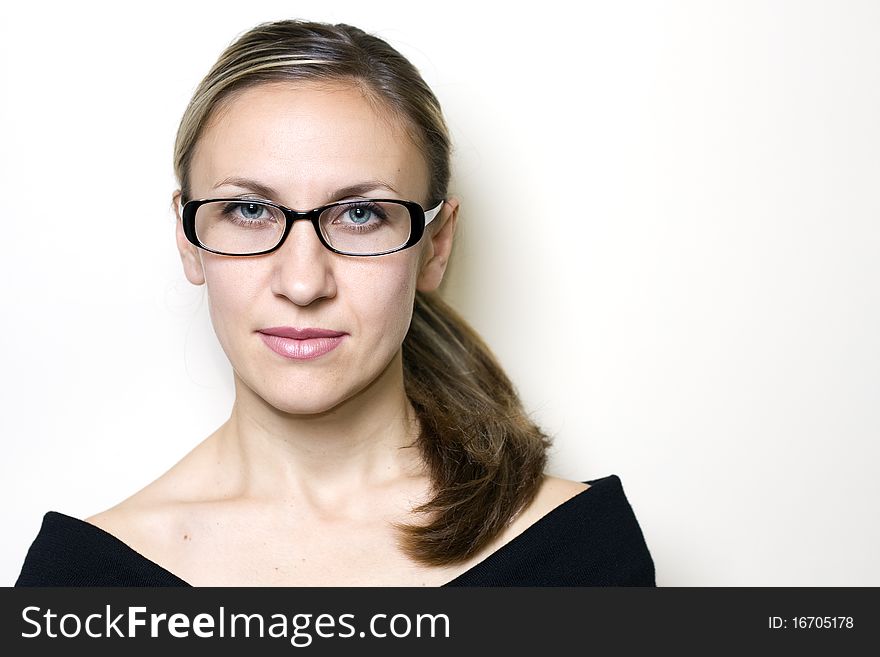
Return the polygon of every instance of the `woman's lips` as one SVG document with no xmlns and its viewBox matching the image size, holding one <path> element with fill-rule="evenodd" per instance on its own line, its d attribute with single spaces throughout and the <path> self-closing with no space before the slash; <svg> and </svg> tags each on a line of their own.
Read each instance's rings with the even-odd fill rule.
<svg viewBox="0 0 880 657">
<path fill-rule="evenodd" d="M 288 327 L 273 329 L 265 329 L 259 332 L 261 338 L 266 345 L 276 353 L 284 357 L 297 360 L 307 360 L 319 357 L 331 351 L 341 344 L 346 334 L 340 332 L 321 329 L 292 329 Z M 289 336 L 301 336 L 299 337 L 284 337 Z"/>
</svg>

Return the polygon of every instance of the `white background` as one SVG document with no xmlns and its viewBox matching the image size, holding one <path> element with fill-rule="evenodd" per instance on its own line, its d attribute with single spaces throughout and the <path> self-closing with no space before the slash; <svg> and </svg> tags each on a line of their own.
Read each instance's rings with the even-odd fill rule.
<svg viewBox="0 0 880 657">
<path fill-rule="evenodd" d="M 416 63 L 443 103 L 456 145 L 454 192 L 463 200 L 460 240 L 445 294 L 494 347 L 534 415 L 556 438 L 551 472 L 580 481 L 618 473 L 652 550 L 659 585 L 880 585 L 880 449 L 880 3 L 848 1 L 541 2 L 534 4 L 455 2 L 216 2 L 4 3 L 0 13 L 0 152 L 2 433 L 0 582 L 13 583 L 45 511 L 52 509 L 82 518 L 112 505 L 154 479 L 227 418 L 232 400 L 231 369 L 212 332 L 202 289 L 186 283 L 174 244 L 172 146 L 177 123 L 195 86 L 224 47 L 239 33 L 261 21 L 293 17 L 352 23 L 387 39 Z"/>
</svg>

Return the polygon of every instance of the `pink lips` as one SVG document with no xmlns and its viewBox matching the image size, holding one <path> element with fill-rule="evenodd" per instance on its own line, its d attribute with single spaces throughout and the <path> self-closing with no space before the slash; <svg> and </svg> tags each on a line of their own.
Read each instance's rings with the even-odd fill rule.
<svg viewBox="0 0 880 657">
<path fill-rule="evenodd" d="M 297 360 L 307 360 L 319 357 L 335 349 L 343 340 L 347 334 L 342 332 L 325 329 L 315 328 L 273 327 L 259 330 L 260 336 L 266 345 L 275 352 L 284 357 Z"/>
</svg>

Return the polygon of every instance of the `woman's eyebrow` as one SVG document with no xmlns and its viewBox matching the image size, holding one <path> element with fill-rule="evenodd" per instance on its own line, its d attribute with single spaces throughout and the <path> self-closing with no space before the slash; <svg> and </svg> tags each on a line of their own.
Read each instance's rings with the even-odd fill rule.
<svg viewBox="0 0 880 657">
<path fill-rule="evenodd" d="M 379 180 L 371 180 L 347 186 L 339 189 L 329 195 L 328 200 L 335 200 L 351 196 L 355 196 L 379 189 L 387 190 L 395 194 L 400 194 L 391 185 Z"/>
<path fill-rule="evenodd" d="M 398 195 L 400 194 L 394 187 L 383 181 L 376 179 L 357 183 L 340 188 L 328 194 L 327 200 L 332 201 L 352 196 L 360 195 L 370 191 L 381 189 L 386 190 Z M 231 185 L 252 191 L 267 199 L 277 200 L 279 196 L 277 191 L 272 188 L 252 179 L 237 177 L 229 177 L 214 185 L 214 189 L 227 185 Z"/>
<path fill-rule="evenodd" d="M 229 177 L 214 185 L 213 190 L 225 185 L 231 185 L 242 188 L 247 189 L 260 195 L 266 199 L 272 199 L 277 198 L 275 190 L 256 181 L 250 179 L 237 177 Z"/>
</svg>

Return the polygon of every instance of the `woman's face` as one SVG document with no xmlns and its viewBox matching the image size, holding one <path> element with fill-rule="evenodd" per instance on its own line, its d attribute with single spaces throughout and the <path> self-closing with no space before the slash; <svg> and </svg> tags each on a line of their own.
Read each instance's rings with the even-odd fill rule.
<svg viewBox="0 0 880 657">
<path fill-rule="evenodd" d="M 326 412 L 365 389 L 382 375 L 399 352 L 410 322 L 415 291 L 436 289 L 443 275 L 451 246 L 458 203 L 448 202 L 418 245 L 406 250 L 378 257 L 339 256 L 322 246 L 310 221 L 296 221 L 282 247 L 269 255 L 240 257 L 221 256 L 198 249 L 185 240 L 178 220 L 178 244 L 188 280 L 197 285 L 205 282 L 213 328 L 240 381 L 274 407 L 286 413 L 303 414 Z M 191 198 L 245 197 L 269 200 L 299 211 L 340 200 L 362 197 L 395 198 L 427 203 L 429 171 L 424 157 L 399 124 L 364 97 L 357 87 L 348 84 L 272 83 L 248 89 L 229 100 L 214 115 L 195 148 L 190 170 Z M 343 334 L 332 350 L 313 358 L 288 358 L 267 347 L 261 328 L 325 329 Z"/>
</svg>

